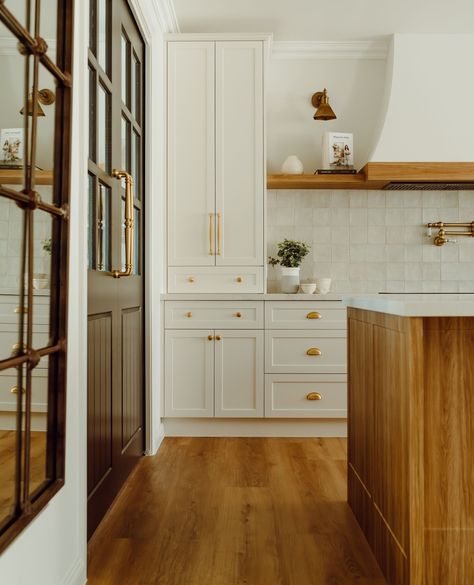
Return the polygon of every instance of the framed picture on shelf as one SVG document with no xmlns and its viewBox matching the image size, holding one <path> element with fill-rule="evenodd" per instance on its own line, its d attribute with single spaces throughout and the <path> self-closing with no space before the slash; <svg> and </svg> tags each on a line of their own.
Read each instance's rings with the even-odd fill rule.
<svg viewBox="0 0 474 585">
<path fill-rule="evenodd" d="M 0 168 L 22 168 L 23 162 L 24 141 L 23 138 L 23 128 L 8 128 L 0 130 Z"/>
<path fill-rule="evenodd" d="M 323 139 L 323 169 L 332 170 L 350 170 L 354 169 L 353 133 L 329 132 L 325 132 Z"/>
</svg>

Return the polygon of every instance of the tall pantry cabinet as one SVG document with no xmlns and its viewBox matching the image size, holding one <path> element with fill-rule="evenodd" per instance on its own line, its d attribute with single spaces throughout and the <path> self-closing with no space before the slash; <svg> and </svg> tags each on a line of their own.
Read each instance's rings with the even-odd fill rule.
<svg viewBox="0 0 474 585">
<path fill-rule="evenodd" d="M 168 78 L 168 292 L 175 293 L 264 292 L 264 203 L 265 181 L 264 128 L 264 71 L 265 37 L 239 38 L 195 35 L 170 36 L 167 44 Z"/>
</svg>

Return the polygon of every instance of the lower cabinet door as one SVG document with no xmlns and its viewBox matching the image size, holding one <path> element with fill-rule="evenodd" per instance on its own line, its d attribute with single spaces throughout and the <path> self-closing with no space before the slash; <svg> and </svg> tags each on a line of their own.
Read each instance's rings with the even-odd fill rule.
<svg viewBox="0 0 474 585">
<path fill-rule="evenodd" d="M 263 331 L 249 330 L 220 330 L 215 332 L 215 417 L 264 417 L 264 379 L 263 362 L 264 342 Z"/>
<path fill-rule="evenodd" d="M 214 330 L 167 330 L 165 334 L 165 417 L 214 417 Z"/>
</svg>

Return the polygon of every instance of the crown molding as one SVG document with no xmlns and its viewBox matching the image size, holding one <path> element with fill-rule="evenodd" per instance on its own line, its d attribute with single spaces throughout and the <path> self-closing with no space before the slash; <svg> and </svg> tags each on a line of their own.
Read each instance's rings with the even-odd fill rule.
<svg viewBox="0 0 474 585">
<path fill-rule="evenodd" d="M 152 0 L 159 22 L 162 33 L 179 33 L 180 29 L 174 5 L 173 0 Z"/>
<path fill-rule="evenodd" d="M 389 43 L 386 41 L 273 41 L 272 58 L 279 60 L 287 60 L 291 59 L 298 60 L 341 59 L 361 59 L 384 60 L 388 54 Z"/>
<path fill-rule="evenodd" d="M 21 56 L 18 50 L 18 39 L 12 36 L 7 37 L 3 36 L 0 36 L 0 56 Z M 56 48 L 56 39 L 45 39 L 48 46 L 48 50 L 55 54 Z"/>
</svg>

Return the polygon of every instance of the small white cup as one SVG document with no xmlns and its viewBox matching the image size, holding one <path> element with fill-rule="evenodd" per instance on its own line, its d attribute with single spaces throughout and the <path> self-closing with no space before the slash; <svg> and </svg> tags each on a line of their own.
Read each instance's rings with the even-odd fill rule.
<svg viewBox="0 0 474 585">
<path fill-rule="evenodd" d="M 300 285 L 301 289 L 304 294 L 312 294 L 315 292 L 316 288 L 316 284 L 314 283 L 303 283 L 301 284 Z"/>
<path fill-rule="evenodd" d="M 317 279 L 316 280 L 316 292 L 323 295 L 327 294 L 331 291 L 330 290 L 332 279 L 330 278 L 319 278 Z"/>
</svg>

